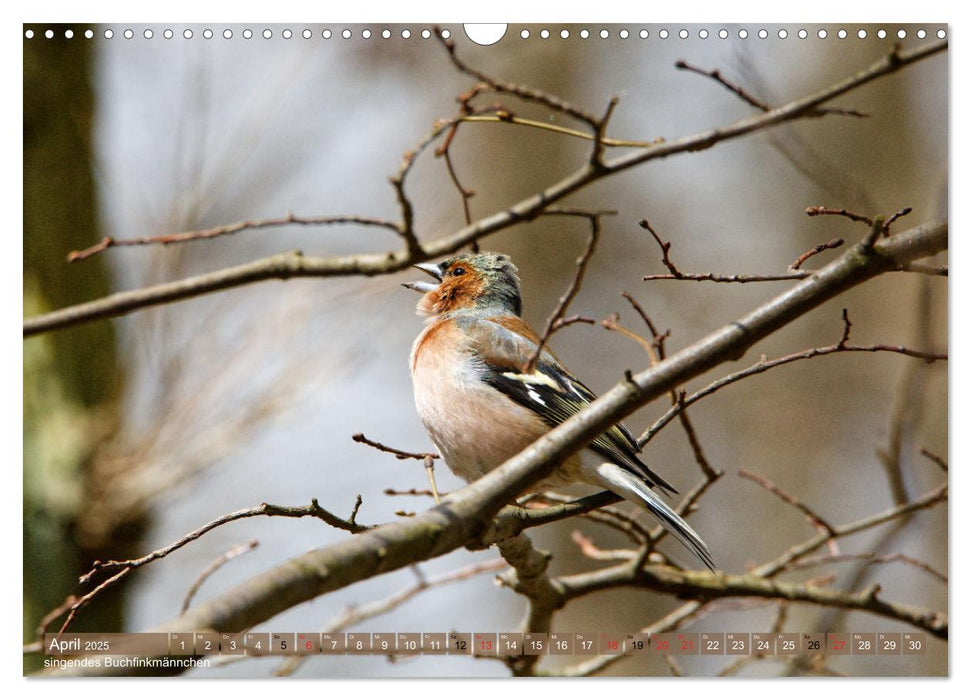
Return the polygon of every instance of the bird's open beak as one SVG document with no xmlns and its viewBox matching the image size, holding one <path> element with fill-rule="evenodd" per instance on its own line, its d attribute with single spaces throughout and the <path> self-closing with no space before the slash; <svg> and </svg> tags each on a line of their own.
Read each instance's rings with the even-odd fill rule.
<svg viewBox="0 0 971 700">
<path fill-rule="evenodd" d="M 418 281 L 401 284 L 405 287 L 421 293 L 425 293 L 437 289 L 438 285 L 427 281 Z M 425 272 L 440 282 L 442 278 L 442 274 L 438 265 L 431 263 L 420 263 L 412 266 Z"/>
</svg>

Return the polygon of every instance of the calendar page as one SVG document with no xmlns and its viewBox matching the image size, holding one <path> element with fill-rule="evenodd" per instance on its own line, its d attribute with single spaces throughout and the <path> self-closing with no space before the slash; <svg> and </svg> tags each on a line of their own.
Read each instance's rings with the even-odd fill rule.
<svg viewBox="0 0 971 700">
<path fill-rule="evenodd" d="M 23 675 L 32 677 L 345 678 L 611 677 L 658 678 L 945 677 L 949 675 L 948 324 L 949 24 L 883 23 L 434 23 L 23 23 Z"/>
</svg>

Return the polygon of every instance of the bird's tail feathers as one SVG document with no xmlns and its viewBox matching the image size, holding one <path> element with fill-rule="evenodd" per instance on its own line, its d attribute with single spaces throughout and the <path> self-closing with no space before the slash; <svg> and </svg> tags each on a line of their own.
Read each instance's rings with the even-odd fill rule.
<svg viewBox="0 0 971 700">
<path fill-rule="evenodd" d="M 698 534 L 641 479 L 630 471 L 611 463 L 604 463 L 592 468 L 590 476 L 602 486 L 645 509 L 658 519 L 666 530 L 670 533 L 711 570 L 716 570 L 708 547 Z"/>
</svg>

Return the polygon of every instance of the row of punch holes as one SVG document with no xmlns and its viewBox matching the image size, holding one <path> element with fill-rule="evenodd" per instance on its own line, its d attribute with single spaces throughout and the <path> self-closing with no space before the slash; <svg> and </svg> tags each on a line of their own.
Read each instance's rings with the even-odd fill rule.
<svg viewBox="0 0 971 700">
<path fill-rule="evenodd" d="M 783 27 L 773 32 L 763 28 L 751 32 L 743 27 L 733 32 L 723 28 L 715 31 L 702 28 L 694 31 L 695 36 L 700 39 L 717 38 L 724 40 L 734 35 L 743 40 L 753 36 L 764 40 L 774 35 L 780 39 L 788 39 L 791 35 L 803 40 L 813 36 L 822 39 L 830 38 L 830 31 L 821 28 L 813 32 L 803 28 L 791 32 Z M 535 36 L 544 40 L 557 36 L 561 39 L 568 39 L 575 35 L 581 39 L 596 37 L 607 39 L 614 36 L 624 40 L 635 36 L 645 40 L 653 35 L 651 30 L 643 29 L 632 31 L 625 28 L 612 31 L 606 28 L 592 31 L 585 28 L 573 31 L 565 28 L 553 31 L 544 28 L 535 32 Z M 349 28 L 334 31 L 328 28 L 321 31 L 319 35 L 324 40 L 339 37 L 350 40 L 356 36 L 366 39 L 379 36 L 383 39 L 389 39 L 396 35 L 403 39 L 419 36 L 423 39 L 431 39 L 432 31 L 426 28 L 415 32 L 406 28 L 396 31 L 386 28 L 379 31 L 366 28 L 355 31 Z M 505 25 L 466 25 L 465 32 L 476 44 L 488 45 L 498 42 L 505 34 Z M 258 36 L 268 40 L 278 36 L 284 39 L 291 39 L 298 35 L 305 39 L 312 39 L 316 34 L 308 27 L 298 33 L 289 28 L 275 31 L 269 28 L 256 31 L 247 28 L 238 32 L 243 39 L 251 39 Z M 691 37 L 692 32 L 687 29 L 671 30 L 662 28 L 655 31 L 657 38 L 666 39 L 675 36 L 683 40 Z M 895 32 L 879 29 L 873 33 L 879 40 L 895 34 L 898 40 L 907 38 L 908 31 L 902 28 Z M 39 33 L 27 28 L 24 33 L 26 39 L 42 36 L 47 39 L 54 39 L 57 33 L 51 28 Z M 832 33 L 837 39 L 845 39 L 852 35 L 850 31 L 841 28 Z M 173 29 L 167 28 L 159 32 L 163 39 L 173 39 L 177 34 Z M 153 39 L 157 35 L 153 29 L 147 28 L 141 31 L 143 39 Z M 211 28 L 199 31 L 201 37 L 208 40 L 217 35 Z M 223 39 L 233 39 L 236 33 L 227 27 L 220 32 Z M 186 28 L 181 31 L 183 39 L 192 39 L 197 35 L 192 29 Z M 135 29 L 127 28 L 120 33 L 126 39 L 133 39 L 136 35 Z M 530 29 L 524 28 L 519 31 L 520 38 L 525 40 L 534 36 Z M 115 30 L 107 28 L 99 33 L 106 39 L 115 38 Z M 922 28 L 913 33 L 918 40 L 929 37 L 928 31 Z M 866 29 L 860 28 L 855 33 L 856 38 L 865 39 L 870 35 Z M 86 29 L 80 34 L 87 39 L 92 39 L 97 35 L 93 29 Z M 64 29 L 62 36 L 68 39 L 76 37 L 73 29 Z M 936 30 L 936 38 L 943 40 L 948 36 L 944 28 Z M 450 31 L 443 28 L 442 33 L 445 38 L 450 38 Z"/>
</svg>

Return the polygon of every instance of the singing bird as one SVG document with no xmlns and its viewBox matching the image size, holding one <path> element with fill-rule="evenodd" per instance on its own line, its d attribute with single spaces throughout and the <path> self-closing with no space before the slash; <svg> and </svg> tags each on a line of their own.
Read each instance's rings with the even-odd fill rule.
<svg viewBox="0 0 971 700">
<path fill-rule="evenodd" d="M 522 318 L 522 294 L 517 268 L 506 254 L 479 253 L 454 256 L 438 264 L 426 263 L 415 265 L 436 280 L 405 283 L 405 287 L 422 293 L 416 313 L 428 317 L 412 348 L 410 362 L 416 408 L 427 431 L 451 471 L 469 483 L 489 472 L 592 402 L 597 397 L 544 348 L 530 371 L 527 366 L 541 340 Z M 588 484 L 605 488 L 648 511 L 693 554 L 710 569 L 715 570 L 709 548 L 697 533 L 653 491 L 655 487 L 674 494 L 675 489 L 639 459 L 640 447 L 625 425 L 616 424 L 559 466 L 534 489 L 538 491 L 575 484 Z"/>
</svg>

